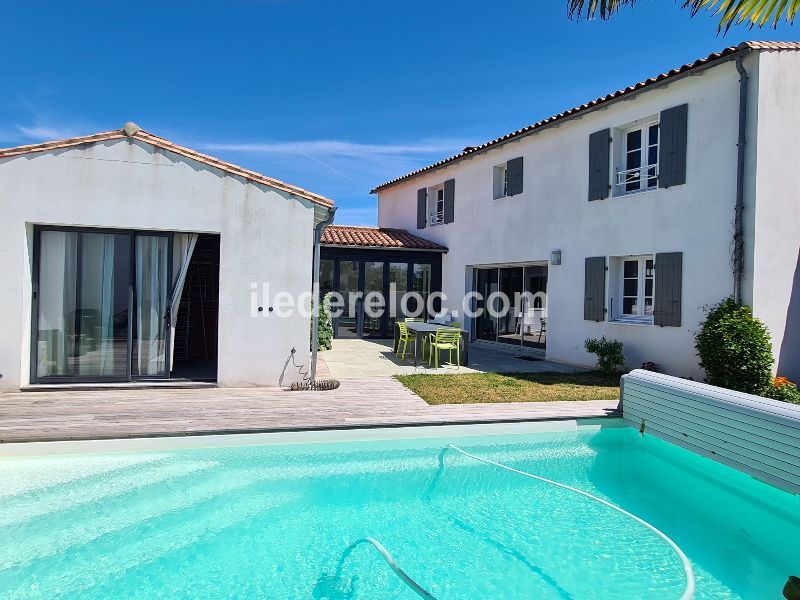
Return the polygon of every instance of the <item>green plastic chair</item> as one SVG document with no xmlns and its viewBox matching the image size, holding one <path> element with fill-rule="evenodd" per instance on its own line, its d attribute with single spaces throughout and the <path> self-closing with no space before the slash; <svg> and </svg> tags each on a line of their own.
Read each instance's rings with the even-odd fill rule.
<svg viewBox="0 0 800 600">
<path fill-rule="evenodd" d="M 414 337 L 409 331 L 405 323 L 397 323 L 398 328 L 400 332 L 400 335 L 398 339 L 397 349 L 396 353 L 400 353 L 400 359 L 404 360 L 405 355 L 407 348 L 408 342 L 412 340 Z M 402 353 L 400 350 L 402 344 Z"/>
<path fill-rule="evenodd" d="M 452 354 L 455 349 L 456 355 L 456 367 L 460 368 L 460 352 L 461 332 L 450 328 L 441 328 L 436 330 L 435 335 L 430 342 L 430 349 L 429 366 L 433 365 L 437 369 L 440 364 L 441 352 L 447 350 L 450 363 L 452 363 Z"/>
<path fill-rule="evenodd" d="M 435 337 L 435 333 L 430 333 L 423 337 L 422 342 L 422 359 L 424 360 L 426 356 L 426 350 L 429 344 L 433 341 Z M 446 327 L 458 329 L 460 330 L 462 326 L 462 322 L 451 321 Z"/>
</svg>

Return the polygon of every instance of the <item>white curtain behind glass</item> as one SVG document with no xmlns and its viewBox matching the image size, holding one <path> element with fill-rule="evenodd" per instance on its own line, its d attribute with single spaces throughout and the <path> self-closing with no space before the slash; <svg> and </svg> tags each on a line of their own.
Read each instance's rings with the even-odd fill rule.
<svg viewBox="0 0 800 600">
<path fill-rule="evenodd" d="M 115 255 L 117 236 L 113 234 L 83 233 L 81 244 L 81 266 L 80 307 L 82 316 L 80 338 L 78 342 L 78 374 L 86 376 L 125 376 L 126 370 L 127 352 L 121 354 L 115 351 L 115 345 L 122 345 L 114 337 L 115 296 Z M 125 244 L 128 238 L 124 236 Z"/>
<path fill-rule="evenodd" d="M 75 332 L 77 244 L 77 234 L 72 232 L 42 231 L 40 237 L 39 260 L 38 318 L 37 355 L 37 373 L 38 377 L 72 375 L 72 362 Z"/>
<path fill-rule="evenodd" d="M 169 261 L 168 246 L 169 237 L 163 236 L 145 236 L 141 235 L 136 237 L 135 249 L 136 293 L 136 328 L 137 334 L 134 343 L 135 358 L 133 366 L 134 374 L 155 376 L 164 374 L 166 369 L 166 319 L 168 303 L 168 284 L 167 277 Z"/>
<path fill-rule="evenodd" d="M 176 323 L 181 298 L 189 266 L 194 250 L 198 235 L 193 233 L 175 233 L 173 239 L 173 250 L 172 265 L 173 285 L 170 306 L 171 322 L 170 339 L 170 372 L 174 367 L 174 355 L 176 328 Z"/>
</svg>

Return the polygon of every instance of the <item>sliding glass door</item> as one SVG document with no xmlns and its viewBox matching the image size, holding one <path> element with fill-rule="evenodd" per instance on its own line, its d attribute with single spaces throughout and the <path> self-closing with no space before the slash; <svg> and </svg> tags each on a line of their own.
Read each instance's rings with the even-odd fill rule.
<svg viewBox="0 0 800 600">
<path fill-rule="evenodd" d="M 130 273 L 130 241 L 127 235 L 46 230 L 40 233 L 38 264 L 39 285 L 36 294 L 38 301 L 36 339 L 34 345 L 36 378 L 126 379 L 128 372 L 128 345 Z"/>
<path fill-rule="evenodd" d="M 129 321 L 128 316 L 130 280 L 130 245 L 128 236 L 111 233 L 82 233 L 79 239 L 80 246 L 75 324 L 76 330 L 74 355 L 77 375 L 83 378 L 107 378 L 124 379 L 127 374 L 128 340 Z"/>
<path fill-rule="evenodd" d="M 34 321 L 32 347 L 32 382 L 93 381 L 126 381 L 137 377 L 168 377 L 169 282 L 171 234 L 144 235 L 126 231 L 41 228 L 36 231 L 34 250 Z"/>
<path fill-rule="evenodd" d="M 547 265 L 533 265 L 510 266 L 495 268 L 476 268 L 474 272 L 475 291 L 479 294 L 475 307 L 480 312 L 474 321 L 476 339 L 511 344 L 545 348 L 547 316 L 546 310 Z"/>
<path fill-rule="evenodd" d="M 167 377 L 167 358 L 168 346 L 166 342 L 169 322 L 168 286 L 169 256 L 169 237 L 165 235 L 145 235 L 135 234 L 134 332 L 132 343 L 132 361 L 131 374 L 133 378 L 152 377 Z"/>
</svg>

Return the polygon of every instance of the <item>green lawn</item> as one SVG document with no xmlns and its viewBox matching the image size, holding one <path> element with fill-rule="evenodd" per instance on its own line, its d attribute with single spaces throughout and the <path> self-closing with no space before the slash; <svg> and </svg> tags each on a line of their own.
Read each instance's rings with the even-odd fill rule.
<svg viewBox="0 0 800 600">
<path fill-rule="evenodd" d="M 530 402 L 599 400 L 617 399 L 619 395 L 619 376 L 609 376 L 594 372 L 574 373 L 481 373 L 457 375 L 443 374 L 399 375 L 394 377 L 431 405 L 444 404 Z"/>
</svg>

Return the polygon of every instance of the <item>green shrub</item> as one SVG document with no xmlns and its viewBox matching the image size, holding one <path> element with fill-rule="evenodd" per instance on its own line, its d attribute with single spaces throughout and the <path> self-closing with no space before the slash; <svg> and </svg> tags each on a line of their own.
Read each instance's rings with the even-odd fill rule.
<svg viewBox="0 0 800 600">
<path fill-rule="evenodd" d="M 328 350 L 332 349 L 333 327 L 330 309 L 330 299 L 331 293 L 329 292 L 323 297 L 318 310 L 318 350 Z M 313 335 L 313 325 L 312 327 L 312 337 Z M 313 345 L 313 338 L 311 342 Z"/>
<path fill-rule="evenodd" d="M 606 374 L 619 374 L 625 370 L 625 362 L 623 354 L 623 343 L 617 340 L 608 340 L 604 336 L 599 339 L 587 339 L 585 342 L 585 348 L 587 352 L 597 355 L 597 370 Z"/>
<path fill-rule="evenodd" d="M 769 398 L 795 404 L 800 404 L 800 390 L 796 384 L 784 377 L 774 377 L 771 382 L 765 393 L 763 395 Z"/>
<path fill-rule="evenodd" d="M 729 298 L 707 309 L 707 316 L 696 336 L 695 346 L 700 360 L 700 366 L 705 370 L 707 382 L 713 385 L 748 393 L 761 395 L 767 392 L 770 387 L 773 359 L 769 330 L 761 321 L 753 317 L 750 307 L 738 304 Z"/>
</svg>

